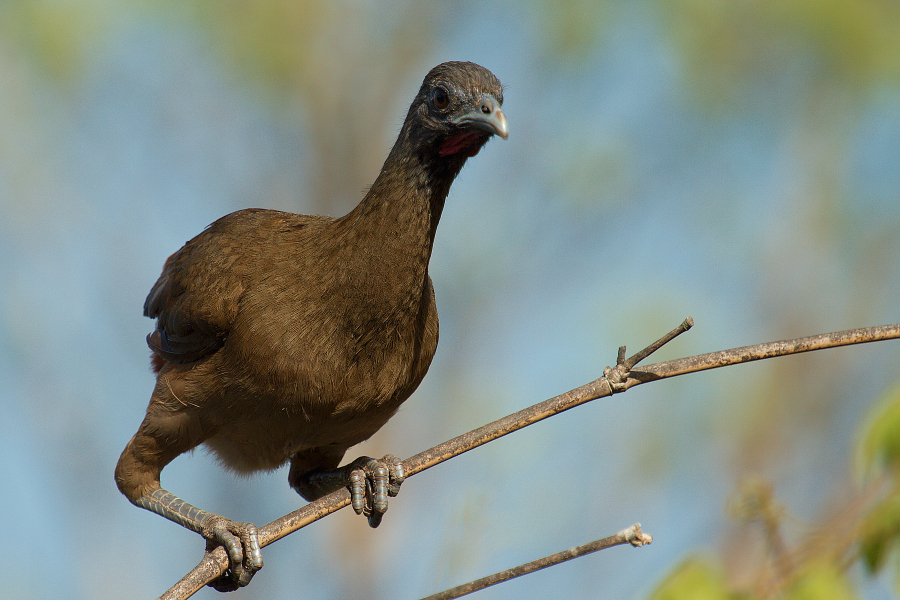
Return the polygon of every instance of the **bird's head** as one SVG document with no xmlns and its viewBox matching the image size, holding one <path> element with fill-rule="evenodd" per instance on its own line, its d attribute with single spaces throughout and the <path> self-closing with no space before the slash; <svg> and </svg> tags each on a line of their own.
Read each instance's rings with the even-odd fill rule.
<svg viewBox="0 0 900 600">
<path fill-rule="evenodd" d="M 491 136 L 496 134 L 505 140 L 508 136 L 507 120 L 501 108 L 503 100 L 503 89 L 498 79 L 488 70 L 472 62 L 446 62 L 432 69 L 425 78 L 417 96 L 411 105 L 406 125 L 410 127 L 409 135 L 422 150 L 436 151 L 439 157 L 459 157 L 464 159 L 475 155 Z"/>
</svg>

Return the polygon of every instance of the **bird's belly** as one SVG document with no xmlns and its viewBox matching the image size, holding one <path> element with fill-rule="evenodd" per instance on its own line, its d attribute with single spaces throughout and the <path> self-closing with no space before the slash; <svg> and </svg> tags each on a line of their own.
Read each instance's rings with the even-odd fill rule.
<svg viewBox="0 0 900 600">
<path fill-rule="evenodd" d="M 272 470 L 281 466 L 296 452 L 324 446 L 346 449 L 363 441 L 375 433 L 394 413 L 399 404 L 389 408 L 385 406 L 327 417 L 323 416 L 309 416 L 283 409 L 276 419 L 258 419 L 224 427 L 205 442 L 225 466 L 238 472 L 247 473 L 262 470 Z"/>
<path fill-rule="evenodd" d="M 245 407 L 240 418 L 231 418 L 220 424 L 215 435 L 206 440 L 206 444 L 226 466 L 240 473 L 274 469 L 284 464 L 294 453 L 321 447 L 346 449 L 367 439 L 382 427 L 419 385 L 430 364 L 436 346 L 435 342 L 418 346 L 419 352 L 406 348 L 383 354 L 332 365 L 326 368 L 319 364 L 309 371 L 298 363 L 291 365 L 277 361 L 272 362 L 265 381 L 241 382 L 226 393 L 233 398 L 231 405 Z M 323 372 L 334 374 L 329 378 L 317 377 Z M 255 373 L 265 372 L 254 368 Z"/>
</svg>

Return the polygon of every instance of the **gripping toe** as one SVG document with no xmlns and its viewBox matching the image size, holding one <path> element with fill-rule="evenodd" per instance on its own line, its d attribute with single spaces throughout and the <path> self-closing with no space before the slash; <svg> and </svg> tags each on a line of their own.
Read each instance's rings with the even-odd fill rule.
<svg viewBox="0 0 900 600">
<path fill-rule="evenodd" d="M 361 457 L 352 463 L 352 470 L 349 476 L 349 486 L 351 494 L 351 505 L 356 513 L 365 515 L 368 519 L 369 525 L 374 528 L 378 526 L 388 508 L 388 497 L 396 496 L 405 477 L 402 461 L 393 455 L 387 455 L 380 460 L 376 460 L 368 457 Z"/>
<path fill-rule="evenodd" d="M 255 525 L 248 523 L 238 523 L 216 515 L 205 523 L 202 534 L 207 540 L 207 552 L 220 545 L 224 547 L 228 555 L 230 565 L 228 571 L 221 577 L 208 584 L 218 591 L 231 591 L 249 584 L 256 572 L 264 566 L 258 539 L 258 531 Z"/>
</svg>

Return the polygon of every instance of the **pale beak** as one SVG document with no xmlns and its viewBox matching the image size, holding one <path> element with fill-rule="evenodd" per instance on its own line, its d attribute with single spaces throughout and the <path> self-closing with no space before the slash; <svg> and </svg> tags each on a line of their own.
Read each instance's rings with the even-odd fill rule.
<svg viewBox="0 0 900 600">
<path fill-rule="evenodd" d="M 452 120 L 455 125 L 467 126 L 485 131 L 499 136 L 505 140 L 508 138 L 508 126 L 506 117 L 501 109 L 498 101 L 491 94 L 484 94 L 481 99 L 472 110 Z"/>
</svg>

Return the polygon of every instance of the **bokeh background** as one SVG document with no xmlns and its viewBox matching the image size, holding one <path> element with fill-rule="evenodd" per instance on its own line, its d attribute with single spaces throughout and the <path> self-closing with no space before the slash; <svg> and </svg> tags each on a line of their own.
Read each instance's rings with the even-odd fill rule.
<svg viewBox="0 0 900 600">
<path fill-rule="evenodd" d="M 142 303 L 168 255 L 220 215 L 248 206 L 337 215 L 350 211 L 374 179 L 425 72 L 444 60 L 473 60 L 491 69 L 504 84 L 510 139 L 493 141 L 462 171 L 447 201 L 431 265 L 441 316 L 441 346 L 424 384 L 382 431 L 347 455 L 410 454 L 600 376 L 622 343 L 635 351 L 691 314 L 697 326 L 661 352 L 659 360 L 778 339 L 900 321 L 900 5 L 892 0 L 471 2 L 28 0 L 1 0 L 0 13 L 0 511 L 5 526 L 2 598 L 153 598 L 167 589 L 202 558 L 202 539 L 128 503 L 112 482 L 115 462 L 143 415 L 152 387 Z M 471 452 L 409 480 L 378 531 L 345 510 L 265 549 L 266 568 L 234 598 L 415 598 L 618 531 L 639 520 L 655 541 L 644 549 L 615 548 L 484 591 L 478 598 L 817 597 L 891 598 L 898 591 L 896 537 L 900 531 L 896 470 L 900 433 L 900 342 L 882 342 L 706 372 L 645 386 L 584 406 Z M 242 479 L 222 471 L 204 450 L 178 458 L 162 473 L 165 487 L 203 508 L 262 525 L 302 503 L 286 484 L 286 469 Z"/>
</svg>

